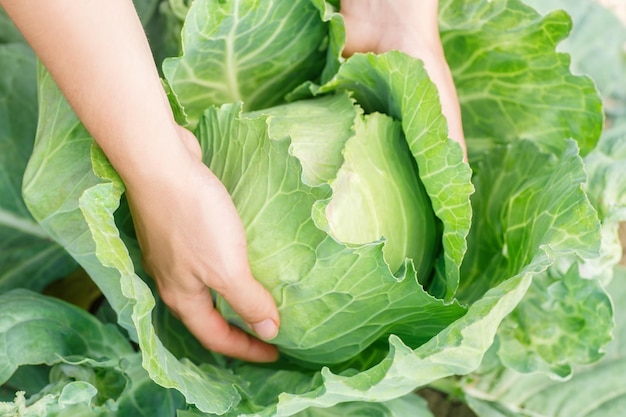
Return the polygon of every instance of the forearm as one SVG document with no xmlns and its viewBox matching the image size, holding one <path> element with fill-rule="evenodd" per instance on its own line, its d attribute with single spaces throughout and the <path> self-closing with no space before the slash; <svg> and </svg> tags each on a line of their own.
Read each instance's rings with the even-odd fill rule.
<svg viewBox="0 0 626 417">
<path fill-rule="evenodd" d="M 2 5 L 50 72 L 82 122 L 126 181 L 132 181 L 148 174 L 142 172 L 143 167 L 158 166 L 146 162 L 151 158 L 157 161 L 165 155 L 175 157 L 181 145 L 174 140 L 176 133 L 172 113 L 166 101 L 147 41 L 131 0 L 86 1 L 82 0 L 0 0 Z"/>
</svg>

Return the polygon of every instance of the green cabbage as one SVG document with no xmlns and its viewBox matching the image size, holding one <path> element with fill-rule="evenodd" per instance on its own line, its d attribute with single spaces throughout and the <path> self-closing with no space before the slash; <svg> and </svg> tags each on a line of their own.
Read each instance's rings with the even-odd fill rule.
<svg viewBox="0 0 626 417">
<path fill-rule="evenodd" d="M 13 301 L 2 305 L 12 321 L 0 331 L 9 355 L 0 360 L 0 383 L 32 392 L 50 392 L 31 405 L 57 412 L 63 404 L 90 409 L 95 416 L 113 413 L 134 402 L 141 392 L 123 381 L 141 381 L 141 388 L 162 396 L 162 416 L 179 407 L 178 416 L 217 415 L 237 416 L 408 415 L 430 415 L 422 401 L 409 394 L 419 387 L 475 372 L 486 357 L 517 373 L 540 372 L 559 379 L 569 377 L 574 366 L 597 361 L 612 332 L 612 306 L 600 276 L 616 262 L 603 256 L 607 225 L 597 211 L 604 187 L 587 188 L 587 162 L 600 172 L 605 165 L 595 149 L 603 124 L 602 102 L 590 78 L 571 74 L 568 56 L 555 50 L 571 29 L 571 19 L 561 10 L 542 16 L 518 0 L 441 0 L 439 19 L 443 44 L 459 93 L 470 164 L 465 163 L 460 146 L 449 138 L 436 89 L 420 61 L 397 51 L 340 58 L 345 35 L 341 18 L 332 5 L 321 0 L 257 1 L 194 0 L 185 15 L 185 2 L 172 1 L 156 12 L 154 3 L 142 2 L 148 28 L 177 28 L 184 16 L 180 55 L 163 61 L 164 84 L 178 121 L 193 129 L 202 146 L 203 160 L 228 188 L 244 224 L 253 274 L 274 296 L 281 315 L 281 330 L 275 341 L 282 355 L 277 363 L 262 366 L 224 358 L 205 350 L 166 309 L 142 267 L 125 200 L 123 183 L 79 121 L 44 68 L 38 70 L 39 113 L 35 146 L 24 176 L 23 193 L 40 239 L 49 237 L 86 270 L 99 287 L 119 326 L 102 330 L 89 313 L 58 304 L 67 322 L 91 323 L 94 347 L 70 333 L 49 344 L 40 325 L 29 334 L 42 344 L 22 353 L 11 329 L 53 314 L 41 295 L 13 289 L 0 297 L 29 300 L 26 311 Z M 106 393 L 97 379 L 81 375 L 31 387 L 21 375 L 48 375 L 42 364 L 101 371 L 118 382 L 119 391 Z M 240 320 L 219 297 L 217 307 L 233 322 Z M 22 395 L 2 405 L 9 411 L 25 406 Z M 160 38 L 155 40 L 155 56 L 161 56 L 169 46 Z M 127 339 L 136 343 L 140 354 L 133 353 Z M 70 353 L 57 353 L 57 344 Z"/>
</svg>

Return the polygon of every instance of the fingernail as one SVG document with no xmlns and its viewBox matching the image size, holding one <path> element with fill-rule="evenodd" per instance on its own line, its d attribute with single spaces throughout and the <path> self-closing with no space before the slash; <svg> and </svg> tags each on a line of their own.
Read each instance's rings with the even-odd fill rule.
<svg viewBox="0 0 626 417">
<path fill-rule="evenodd" d="M 272 339 L 276 336 L 278 332 L 278 328 L 275 322 L 271 319 L 266 319 L 260 322 L 252 324 L 251 326 L 254 332 L 262 339 L 268 340 Z"/>
</svg>

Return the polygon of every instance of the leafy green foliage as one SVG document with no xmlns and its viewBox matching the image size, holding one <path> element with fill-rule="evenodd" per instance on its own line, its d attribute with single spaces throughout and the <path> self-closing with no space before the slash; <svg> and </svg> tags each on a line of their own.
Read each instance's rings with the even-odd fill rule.
<svg viewBox="0 0 626 417">
<path fill-rule="evenodd" d="M 618 414 L 626 404 L 626 394 L 621 383 L 626 366 L 623 353 L 626 346 L 626 315 L 623 307 L 626 294 L 623 281 L 626 276 L 623 268 L 618 267 L 615 278 L 607 289 L 615 306 L 615 319 L 617 324 L 614 333 L 614 339 L 606 348 L 604 358 L 592 365 L 577 366 L 572 377 L 564 381 L 551 378 L 541 373 L 527 374 L 516 373 L 505 367 L 498 366 L 483 374 L 476 375 L 464 388 L 468 396 L 468 402 L 479 415 L 488 417 L 497 416 L 505 416 L 548 415 L 557 417 L 564 416 L 602 416 Z"/>
<path fill-rule="evenodd" d="M 476 217 L 470 237 L 470 250 L 463 266 L 465 279 L 461 288 L 460 298 L 471 301 L 479 298 L 484 291 L 523 268 L 531 268 L 536 272 L 542 272 L 560 254 L 576 253 L 580 258 L 594 258 L 599 251 L 600 229 L 596 214 L 582 190 L 581 184 L 585 179 L 585 171 L 576 146 L 570 142 L 567 150 L 560 155 L 540 152 L 536 145 L 527 141 L 520 141 L 515 144 L 499 148 L 484 158 L 475 182 L 477 191 L 473 198 Z"/>
<path fill-rule="evenodd" d="M 163 57 L 164 84 L 178 121 L 194 126 L 206 163 L 228 188 L 245 226 L 252 272 L 273 294 L 284 320 L 276 342 L 283 355 L 276 364 L 262 366 L 230 360 L 204 350 L 164 306 L 143 270 L 124 198 L 124 184 L 74 114 L 47 72 L 41 68 L 37 76 L 39 106 L 34 101 L 34 58 L 25 45 L 0 45 L 19 59 L 1 60 L 0 88 L 10 106 L 0 100 L 1 191 L 15 197 L 0 202 L 0 213 L 9 212 L 11 220 L 0 226 L 0 235 L 32 242 L 40 240 L 81 265 L 99 287 L 122 328 L 103 323 L 90 314 L 53 299 L 19 289 L 0 295 L 0 331 L 6 351 L 0 371 L 5 414 L 90 415 L 225 416 L 432 415 L 413 393 L 416 388 L 465 375 L 460 386 L 472 407 L 483 415 L 518 415 L 518 409 L 553 410 L 560 395 L 588 380 L 574 372 L 586 365 L 594 378 L 610 378 L 593 361 L 619 367 L 620 316 L 616 340 L 600 360 L 612 330 L 612 297 L 622 297 L 614 282 L 609 295 L 604 288 L 616 261 L 615 227 L 624 218 L 623 131 L 621 123 L 596 146 L 602 126 L 602 103 L 590 78 L 571 74 L 569 57 L 555 50 L 571 29 L 571 19 L 561 11 L 542 16 L 518 0 L 441 1 L 440 24 L 442 37 L 461 100 L 471 167 L 464 163 L 460 146 L 449 139 L 436 90 L 420 61 L 398 52 L 340 57 L 345 35 L 337 6 L 320 0 L 283 2 L 197 0 L 193 2 L 144 0 L 136 3 L 149 34 L 157 62 Z M 0 251 L 0 288 L 31 287 L 25 280 L 4 278 L 14 265 L 29 264 L 34 290 L 65 273 L 49 253 L 32 263 L 33 253 L 21 249 L 6 258 Z M 217 305 L 232 322 L 239 319 L 218 296 Z M 0 16 L 0 42 L 13 32 Z M 25 174 L 24 167 L 32 145 L 36 117 L 36 140 Z M 33 71 L 18 84 L 12 76 Z M 507 378 L 521 382 L 511 390 Z M 553 378 L 572 378 L 563 385 Z"/>
<path fill-rule="evenodd" d="M 541 371 L 567 378 L 572 373 L 571 364 L 584 364 L 596 362 L 602 357 L 602 349 L 611 339 L 613 308 L 610 299 L 598 281 L 581 279 L 575 265 L 563 274 L 558 274 L 554 269 L 535 278 L 526 296 L 511 316 L 506 319 L 499 332 L 500 342 L 499 358 L 511 368 L 521 370 L 527 373 Z"/>
<path fill-rule="evenodd" d="M 75 268 L 75 264 L 63 247 L 53 242 L 46 232 L 33 218 L 26 207 L 21 195 L 22 177 L 32 149 L 35 135 L 38 110 L 36 92 L 36 59 L 31 50 L 24 44 L 16 42 L 8 44 L 0 44 L 0 196 L 0 266 L 0 293 L 16 287 L 28 288 L 39 291 L 43 290 L 48 283 L 61 277 Z"/>
<path fill-rule="evenodd" d="M 532 140 L 551 150 L 562 149 L 567 138 L 575 138 L 583 156 L 592 149 L 600 136 L 602 125 L 602 104 L 591 79 L 570 73 L 570 56 L 555 52 L 556 45 L 567 37 L 571 29 L 571 21 L 565 12 L 559 11 L 542 16 L 518 0 L 483 2 L 468 2 L 457 0 L 448 0 L 441 3 L 441 27 L 444 50 L 453 74 L 463 112 L 463 123 L 471 161 L 477 161 L 485 150 L 520 139 Z"/>
<path fill-rule="evenodd" d="M 193 126 L 208 105 L 242 101 L 248 109 L 264 108 L 284 101 L 284 96 L 301 83 L 316 77 L 324 64 L 324 51 L 322 45 L 327 34 L 324 25 L 309 0 L 300 0 L 288 2 L 272 1 L 223 2 L 200 0 L 193 2 L 186 19 L 182 34 L 183 53 L 181 57 L 168 59 L 164 62 L 163 69 L 167 80 L 185 108 Z M 290 33 L 291 36 L 276 36 L 281 33 Z"/>
<path fill-rule="evenodd" d="M 83 310 L 55 299 L 24 290 L 16 289 L 0 296 L 0 337 L 2 341 L 3 353 L 0 363 L 0 385 L 6 382 L 18 392 L 13 402 L 0 403 L 1 415 L 52 416 L 171 416 L 176 409 L 182 406 L 180 394 L 163 389 L 154 383 L 140 365 L 141 357 L 133 349 L 127 338 L 112 325 L 104 325 L 93 316 Z M 39 379 L 47 373 L 47 383 L 27 400 L 23 394 L 33 386 L 33 376 Z M 21 378 L 9 378 L 20 366 L 42 364 L 52 368 L 26 368 Z"/>
</svg>

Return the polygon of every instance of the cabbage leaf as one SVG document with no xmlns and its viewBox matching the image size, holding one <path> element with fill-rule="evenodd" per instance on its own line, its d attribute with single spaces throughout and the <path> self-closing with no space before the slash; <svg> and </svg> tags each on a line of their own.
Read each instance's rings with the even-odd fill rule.
<svg viewBox="0 0 626 417">
<path fill-rule="evenodd" d="M 482 375 L 490 360 L 516 375 L 536 372 L 566 378 L 577 366 L 598 360 L 611 332 L 612 304 L 597 273 L 606 270 L 615 258 L 602 258 L 609 208 L 600 204 L 607 188 L 601 179 L 617 146 L 595 149 L 603 123 L 602 102 L 590 77 L 571 74 L 568 56 L 555 50 L 571 29 L 571 19 L 561 11 L 542 16 L 518 0 L 477 1 L 442 0 L 440 15 L 441 35 L 461 101 L 470 165 L 464 162 L 460 146 L 449 138 L 436 90 L 420 61 L 397 51 L 340 58 L 344 37 L 342 19 L 331 4 L 321 1 L 279 2 L 196 0 L 185 14 L 180 55 L 163 62 L 164 85 L 179 121 L 189 123 L 201 143 L 204 161 L 228 188 L 244 223 L 253 273 L 277 300 L 283 324 L 275 342 L 283 355 L 275 364 L 260 366 L 207 353 L 165 308 L 142 265 L 124 197 L 124 184 L 72 111 L 45 69 L 38 69 L 39 112 L 35 145 L 23 181 L 24 200 L 41 233 L 49 236 L 91 276 L 116 314 L 122 331 L 106 327 L 112 336 L 92 338 L 106 353 L 74 352 L 70 359 L 58 354 L 56 345 L 11 350 L 6 360 L 4 381 L 20 381 L 49 371 L 32 365 L 46 364 L 66 371 L 38 402 L 19 396 L 1 407 L 48 406 L 51 414 L 63 403 L 105 415 L 122 406 L 127 381 L 135 380 L 149 392 L 167 392 L 157 409 L 165 413 L 180 407 L 179 416 L 319 416 L 353 412 L 371 415 L 430 415 L 413 390 L 449 377 Z M 65 376 L 99 368 L 125 388 L 110 394 L 94 379 L 67 380 Z M 67 313 L 67 323 L 91 323 L 91 331 L 102 330 L 85 311 Z M 219 297 L 218 306 L 233 323 L 239 319 Z M 7 300 L 37 296 L 17 291 L 1 295 Z M 72 333 L 58 336 L 58 346 L 71 346 Z M 611 198 L 618 199 L 623 185 L 617 180 Z M 130 344 L 123 334 L 138 345 L 138 353 L 127 351 Z M 485 397 L 468 396 L 476 409 Z M 35 312 L 51 300 L 28 304 Z M 148 21 L 155 4 L 144 3 Z"/>
</svg>

